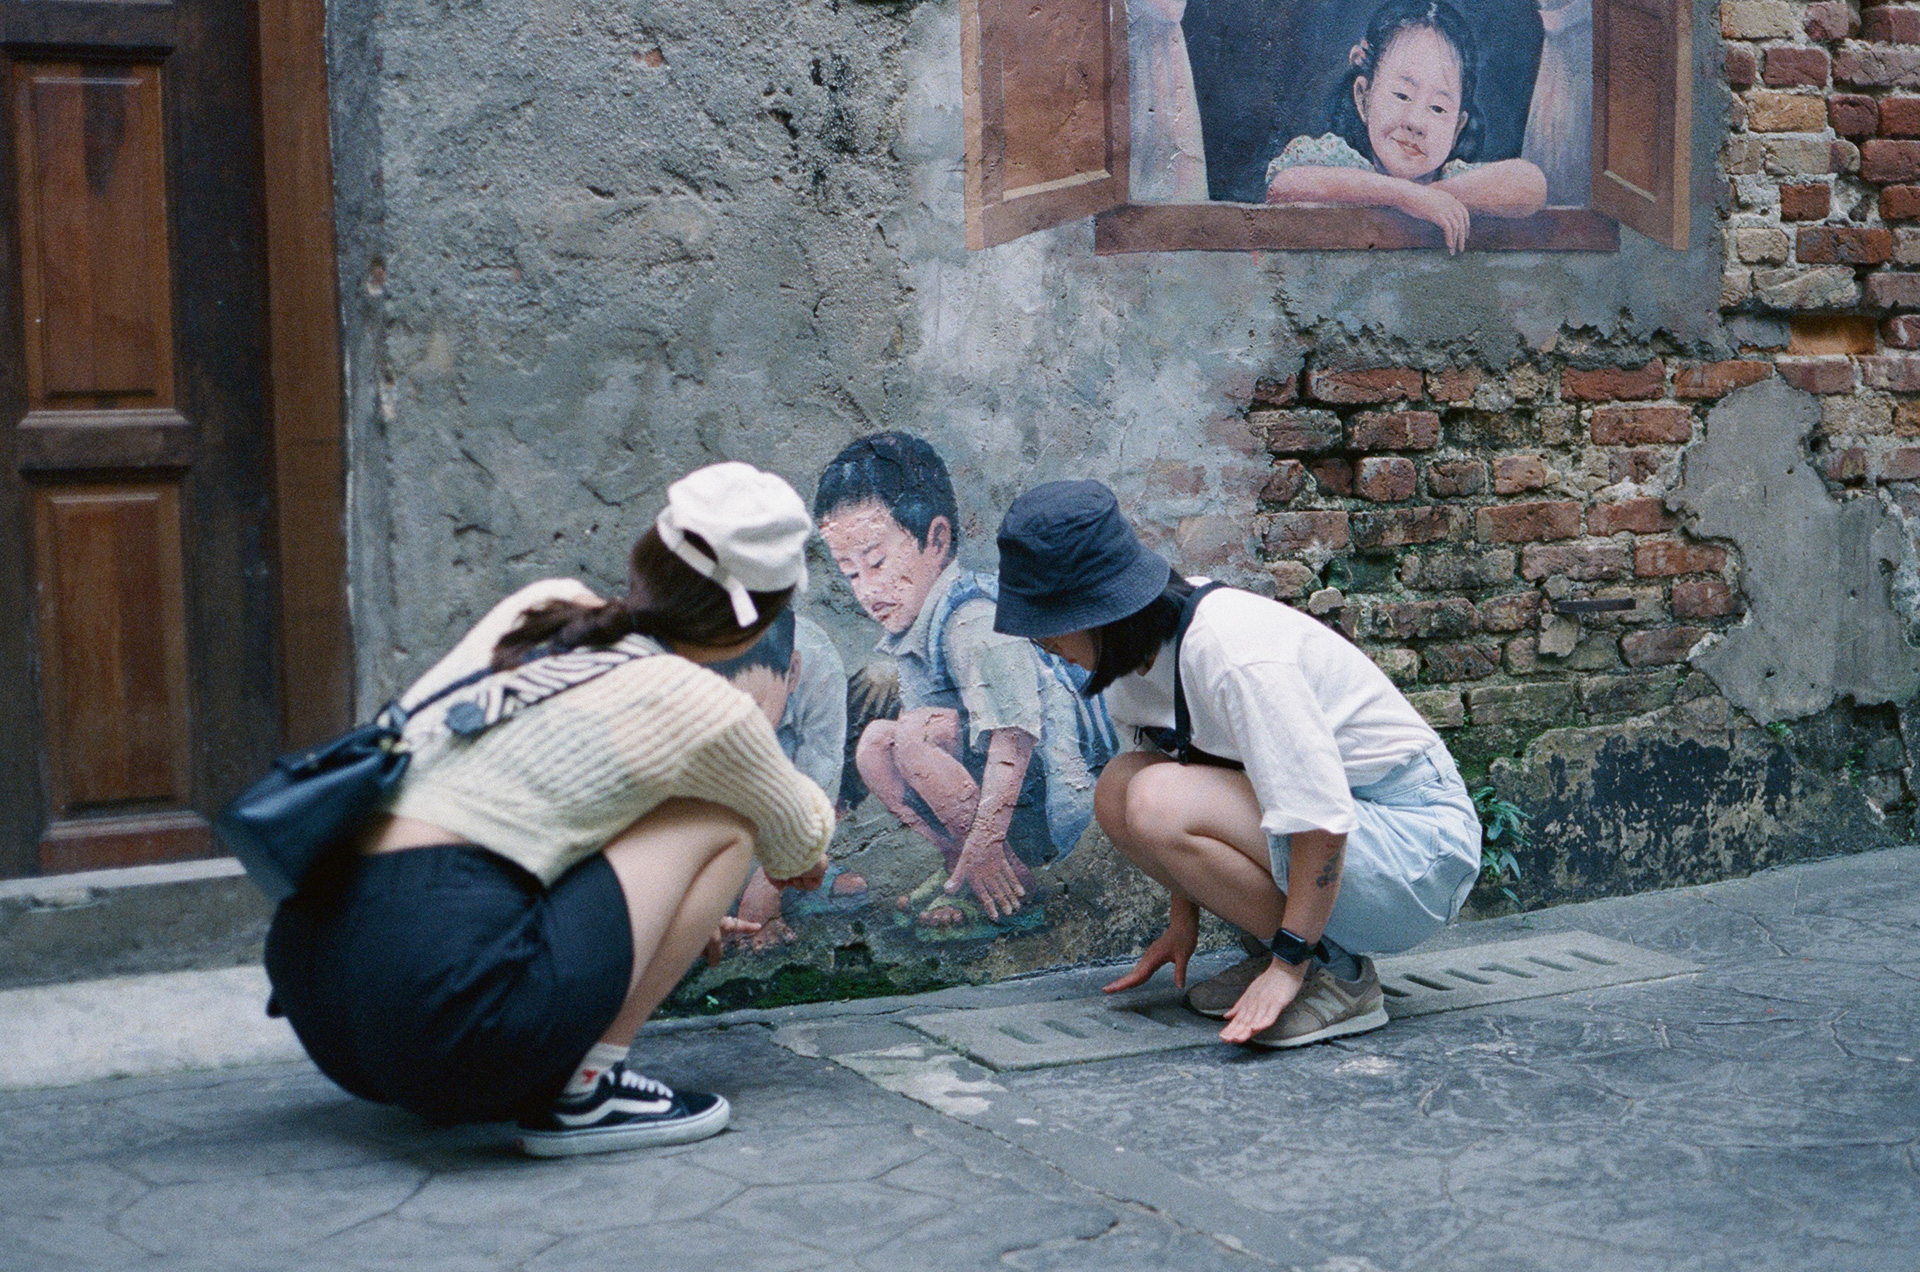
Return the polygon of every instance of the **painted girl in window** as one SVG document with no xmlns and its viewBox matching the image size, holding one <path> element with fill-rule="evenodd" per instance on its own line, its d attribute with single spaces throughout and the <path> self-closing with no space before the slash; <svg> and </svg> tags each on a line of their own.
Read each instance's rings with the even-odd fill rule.
<svg viewBox="0 0 1920 1272">
<path fill-rule="evenodd" d="M 1474 36 L 1458 10 L 1444 0 L 1388 0 L 1374 15 L 1364 39 L 1350 51 L 1350 66 L 1332 102 L 1330 133 L 1295 137 L 1267 167 L 1267 202 L 1389 207 L 1439 226 L 1450 254 L 1465 248 L 1473 214 L 1526 217 L 1546 206 L 1546 180 L 1538 166 L 1521 158 L 1476 163 L 1485 129 L 1475 91 L 1478 56 Z"/>
</svg>

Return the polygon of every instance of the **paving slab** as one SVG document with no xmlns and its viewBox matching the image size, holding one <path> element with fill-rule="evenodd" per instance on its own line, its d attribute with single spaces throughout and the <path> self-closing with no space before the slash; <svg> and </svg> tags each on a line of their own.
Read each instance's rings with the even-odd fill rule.
<svg viewBox="0 0 1920 1272">
<path fill-rule="evenodd" d="M 505 1126 L 440 1129 L 345 1096 L 301 1060 L 0 1092 L 0 1264 L 10 1269 L 663 1269 L 1100 1269 L 1310 1269 L 1317 1272 L 1607 1272 L 1611 1270 L 1915 1272 L 1920 1257 L 1920 848 L 1804 865 L 1728 884 L 1605 901 L 1453 929 L 1428 949 L 1467 958 L 1477 945 L 1583 931 L 1699 968 L 1696 974 L 1401 1018 L 1375 1033 L 1290 1052 L 1254 1052 L 1214 1042 L 1041 1069 L 988 1070 L 908 1021 L 957 1012 L 1085 1001 L 1114 970 L 1094 968 L 913 998 L 794 1008 L 650 1027 L 637 1051 L 643 1068 L 671 1082 L 723 1091 L 735 1103 L 734 1127 L 703 1144 L 553 1163 L 520 1159 Z M 0 1033 L 24 1000 L 0 995 Z M 179 1064 L 207 1053 L 179 1043 Z"/>
</svg>

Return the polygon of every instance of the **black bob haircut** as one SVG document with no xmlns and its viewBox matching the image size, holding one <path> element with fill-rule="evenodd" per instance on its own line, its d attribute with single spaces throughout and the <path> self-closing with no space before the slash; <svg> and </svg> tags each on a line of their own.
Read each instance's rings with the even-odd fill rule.
<svg viewBox="0 0 1920 1272">
<path fill-rule="evenodd" d="M 1354 102 L 1353 89 L 1357 79 L 1364 78 L 1374 87 L 1378 62 L 1396 38 L 1409 31 L 1426 29 L 1435 31 L 1451 45 L 1461 64 L 1461 92 L 1459 106 L 1466 122 L 1445 159 L 1478 160 L 1484 140 L 1483 112 L 1477 97 L 1478 47 L 1473 31 L 1459 10 L 1445 0 L 1388 0 L 1374 13 L 1359 51 L 1359 58 L 1338 81 L 1329 104 L 1329 127 L 1368 160 L 1377 162 L 1365 123 Z"/>
<path fill-rule="evenodd" d="M 1132 614 L 1094 629 L 1097 650 L 1095 668 L 1081 693 L 1091 699 L 1121 677 L 1144 669 L 1165 644 L 1176 636 L 1186 603 L 1196 590 L 1194 586 L 1170 568 L 1168 582 L 1162 592 Z"/>
<path fill-rule="evenodd" d="M 960 533 L 956 498 L 947 466 L 931 445 L 922 439 L 903 432 L 891 431 L 856 439 L 835 456 L 820 476 L 812 511 L 817 522 L 843 508 L 871 501 L 882 504 L 897 523 L 925 549 L 933 519 L 945 517 L 950 529 L 949 552 L 958 548 Z"/>
<path fill-rule="evenodd" d="M 782 610 L 767 628 L 764 635 L 744 653 L 717 663 L 710 664 L 709 669 L 729 680 L 753 667 L 764 667 L 782 679 L 790 673 L 795 647 L 795 615 L 789 607 Z"/>
</svg>

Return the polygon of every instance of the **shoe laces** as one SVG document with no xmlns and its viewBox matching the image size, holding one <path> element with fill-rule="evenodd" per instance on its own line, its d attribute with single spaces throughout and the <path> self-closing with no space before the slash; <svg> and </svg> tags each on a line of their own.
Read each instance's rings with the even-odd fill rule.
<svg viewBox="0 0 1920 1272">
<path fill-rule="evenodd" d="M 615 1085 L 624 1089 L 639 1092 L 663 1100 L 670 1100 L 674 1098 L 674 1091 L 665 1084 L 634 1071 L 622 1064 L 613 1072 L 608 1075 Z"/>
</svg>

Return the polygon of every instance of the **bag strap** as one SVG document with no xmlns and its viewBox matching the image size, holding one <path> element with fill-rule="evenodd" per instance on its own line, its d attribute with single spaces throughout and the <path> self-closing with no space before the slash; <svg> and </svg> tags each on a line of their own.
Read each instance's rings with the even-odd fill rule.
<svg viewBox="0 0 1920 1272">
<path fill-rule="evenodd" d="M 411 707 L 403 706 L 400 696 L 391 700 L 373 717 L 376 722 L 396 735 L 402 731 L 410 717 L 450 694 L 474 684 L 495 673 L 492 668 L 486 667 L 458 679 L 444 686 Z"/>
<path fill-rule="evenodd" d="M 1209 582 L 1196 589 L 1186 601 L 1173 643 L 1175 723 L 1171 750 L 1180 763 L 1220 763 L 1218 758 L 1194 750 L 1191 743 L 1191 721 L 1181 673 L 1180 656 L 1185 637 L 1196 613 L 1200 601 L 1212 592 L 1228 585 L 1220 582 Z"/>
<path fill-rule="evenodd" d="M 638 634 L 627 636 L 607 647 L 572 649 L 535 658 L 484 685 L 480 692 L 449 707 L 444 718 L 447 728 L 458 736 L 473 737 L 524 709 L 564 691 L 579 686 L 636 659 L 666 652 L 661 644 Z"/>
</svg>

